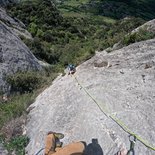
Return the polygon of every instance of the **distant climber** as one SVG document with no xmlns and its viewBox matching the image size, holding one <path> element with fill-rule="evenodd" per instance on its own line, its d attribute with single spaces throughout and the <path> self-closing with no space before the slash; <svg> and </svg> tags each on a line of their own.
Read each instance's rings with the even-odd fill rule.
<svg viewBox="0 0 155 155">
<path fill-rule="evenodd" d="M 75 65 L 71 64 L 69 64 L 68 67 L 68 71 L 69 71 L 68 75 L 73 74 L 76 72 L 76 68 Z"/>
</svg>

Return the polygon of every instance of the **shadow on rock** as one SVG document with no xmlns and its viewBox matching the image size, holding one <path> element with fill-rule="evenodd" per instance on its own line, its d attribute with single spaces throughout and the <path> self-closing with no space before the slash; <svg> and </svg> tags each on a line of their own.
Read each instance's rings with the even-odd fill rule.
<svg viewBox="0 0 155 155">
<path fill-rule="evenodd" d="M 92 139 L 92 143 L 91 143 L 87 145 L 85 150 L 84 155 L 104 155 L 103 151 L 101 147 L 98 143 L 98 139 Z"/>
</svg>

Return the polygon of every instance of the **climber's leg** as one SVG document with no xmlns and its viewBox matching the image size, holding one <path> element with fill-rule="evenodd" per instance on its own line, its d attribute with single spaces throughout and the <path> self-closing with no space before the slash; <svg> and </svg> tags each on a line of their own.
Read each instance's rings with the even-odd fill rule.
<svg viewBox="0 0 155 155">
<path fill-rule="evenodd" d="M 51 133 L 47 135 L 45 143 L 45 155 L 50 155 L 54 153 L 55 152 L 56 142 L 54 134 Z"/>
<path fill-rule="evenodd" d="M 74 154 L 79 155 L 83 155 L 84 149 L 85 151 L 86 144 L 83 142 L 75 142 L 77 143 L 72 143 L 64 147 L 53 154 L 54 155 L 73 155 Z"/>
</svg>

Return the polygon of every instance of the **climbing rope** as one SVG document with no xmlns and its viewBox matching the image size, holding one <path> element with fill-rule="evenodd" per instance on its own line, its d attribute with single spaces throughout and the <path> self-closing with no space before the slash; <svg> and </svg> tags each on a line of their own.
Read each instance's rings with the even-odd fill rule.
<svg viewBox="0 0 155 155">
<path fill-rule="evenodd" d="M 134 137 L 148 148 L 154 151 L 155 151 L 155 147 L 150 145 L 148 142 L 133 132 L 119 119 L 117 118 L 107 110 L 107 108 L 100 105 L 99 102 L 97 102 L 95 98 L 88 92 L 78 80 L 75 75 L 73 75 L 78 84 L 85 92 L 94 102 L 105 115 L 110 118 L 122 128 L 125 132 Z"/>
<path fill-rule="evenodd" d="M 38 154 L 46 148 L 42 148 L 34 155 L 40 155 Z"/>
</svg>

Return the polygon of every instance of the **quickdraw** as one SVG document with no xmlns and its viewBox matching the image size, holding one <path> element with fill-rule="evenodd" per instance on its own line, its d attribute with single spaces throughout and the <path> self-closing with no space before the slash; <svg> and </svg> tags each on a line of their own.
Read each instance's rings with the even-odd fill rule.
<svg viewBox="0 0 155 155">
<path fill-rule="evenodd" d="M 131 155 L 132 152 L 132 155 L 135 155 L 135 151 L 134 148 L 136 141 L 136 137 L 131 135 L 129 136 L 130 144 L 130 149 L 127 153 L 127 155 Z"/>
</svg>

